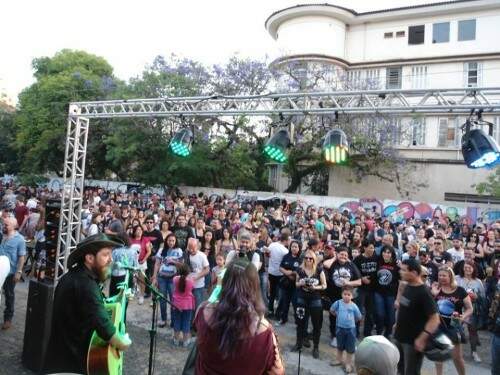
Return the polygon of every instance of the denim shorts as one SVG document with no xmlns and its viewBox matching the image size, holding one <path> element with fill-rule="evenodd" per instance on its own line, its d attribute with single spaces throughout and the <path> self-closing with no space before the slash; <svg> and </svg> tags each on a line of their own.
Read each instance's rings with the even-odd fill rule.
<svg viewBox="0 0 500 375">
<path fill-rule="evenodd" d="M 347 353 L 352 354 L 355 352 L 356 336 L 356 328 L 348 328 L 336 327 L 337 349 L 340 351 L 346 351 Z"/>
</svg>

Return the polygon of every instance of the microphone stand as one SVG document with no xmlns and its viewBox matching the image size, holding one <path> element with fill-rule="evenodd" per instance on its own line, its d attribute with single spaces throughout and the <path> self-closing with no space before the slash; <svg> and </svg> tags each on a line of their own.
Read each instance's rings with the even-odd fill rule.
<svg viewBox="0 0 500 375">
<path fill-rule="evenodd" d="M 157 320 L 157 305 L 159 299 L 163 299 L 168 304 L 172 307 L 171 302 L 167 299 L 165 295 L 158 290 L 151 282 L 147 275 L 142 271 L 140 271 L 144 279 L 143 283 L 146 287 L 150 289 L 152 296 L 152 301 L 153 305 L 152 310 L 151 327 L 149 331 L 150 335 L 150 343 L 148 365 L 148 375 L 153 375 L 154 371 L 154 363 L 156 347 Z"/>
</svg>

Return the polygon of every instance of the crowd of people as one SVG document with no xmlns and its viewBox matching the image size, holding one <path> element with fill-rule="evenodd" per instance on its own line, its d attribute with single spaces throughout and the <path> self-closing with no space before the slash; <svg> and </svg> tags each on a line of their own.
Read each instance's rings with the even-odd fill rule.
<svg viewBox="0 0 500 375">
<path fill-rule="evenodd" d="M 477 349 L 480 344 L 478 330 L 492 330 L 492 374 L 498 373 L 500 344 L 499 292 L 500 264 L 500 221 L 487 224 L 466 219 L 453 221 L 446 217 L 422 219 L 414 218 L 394 223 L 375 209 L 360 208 L 354 212 L 334 208 L 309 206 L 283 201 L 240 201 L 220 196 L 170 194 L 166 195 L 112 192 L 99 188 L 87 188 L 84 194 L 81 235 L 87 237 L 102 233 L 120 238 L 123 245 L 114 250 L 110 294 L 115 294 L 124 276 L 123 264 L 140 268 L 172 305 L 160 300 L 160 327 L 171 326 L 174 330 L 173 344 L 188 347 L 193 341 L 191 335 L 193 326 L 197 328 L 200 373 L 210 373 L 219 365 L 214 358 L 230 363 L 238 340 L 259 337 L 260 345 L 250 341 L 251 356 L 265 356 L 262 344 L 267 348 L 277 347 L 271 320 L 276 325 L 296 324 L 296 341 L 292 351 L 302 351 L 312 346 L 312 356 L 318 359 L 324 318 L 329 321 L 329 344 L 337 349 L 337 356 L 331 360 L 333 366 L 342 366 L 347 373 L 353 372 L 357 340 L 374 335 L 382 335 L 398 344 L 401 357 L 398 370 L 404 375 L 419 373 L 426 344 L 438 329 L 444 332 L 453 342 L 452 360 L 459 374 L 465 374 L 463 346 L 468 341 L 472 360 L 482 362 Z M 58 193 L 25 188 L 17 191 L 3 189 L 1 222 L 3 236 L 0 253 L 9 256 L 11 267 L 4 286 L 6 305 L 3 328 L 7 330 L 13 315 L 13 289 L 26 254 L 16 236 L 23 236 L 35 255 L 32 273 L 42 279 L 46 262 L 43 249 L 44 210 L 43 200 Z M 137 304 L 142 304 L 152 295 L 142 279 L 137 281 Z M 263 357 L 265 369 L 279 373 L 276 356 Z M 442 374 L 442 363 L 436 361 L 436 374 Z M 245 311 L 233 311 L 235 306 L 250 307 Z"/>
</svg>

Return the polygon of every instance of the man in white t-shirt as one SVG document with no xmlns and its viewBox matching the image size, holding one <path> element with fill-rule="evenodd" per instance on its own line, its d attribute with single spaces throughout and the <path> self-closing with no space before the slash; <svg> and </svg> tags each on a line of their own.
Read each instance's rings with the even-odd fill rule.
<svg viewBox="0 0 500 375">
<path fill-rule="evenodd" d="M 290 242 L 288 233 L 282 233 L 280 236 L 280 241 L 271 243 L 268 248 L 267 252 L 269 257 L 268 271 L 270 292 L 268 308 L 269 313 L 270 317 L 271 315 L 280 316 L 278 311 L 274 315 L 274 301 L 279 299 L 278 293 L 279 291 L 279 280 L 283 275 L 279 268 L 282 260 L 285 255 L 289 252 L 288 248 Z"/>
<path fill-rule="evenodd" d="M 448 252 L 452 258 L 453 264 L 455 264 L 462 260 L 464 260 L 464 249 L 462 245 L 463 245 L 461 240 L 457 238 L 453 238 L 453 247 L 447 250 L 447 254 Z"/>
<path fill-rule="evenodd" d="M 187 250 L 189 254 L 189 260 L 188 264 L 191 270 L 189 277 L 194 281 L 194 287 L 192 291 L 195 298 L 195 311 L 203 300 L 205 284 L 205 277 L 209 272 L 209 263 L 206 254 L 198 250 L 198 240 L 195 238 L 189 238 L 187 245 Z"/>
<path fill-rule="evenodd" d="M 238 243 L 239 245 L 237 250 L 231 250 L 228 254 L 226 258 L 226 264 L 228 264 L 235 259 L 239 257 L 244 257 L 248 259 L 256 268 L 258 272 L 261 266 L 261 263 L 259 254 L 252 250 L 252 238 L 250 233 L 245 230 L 241 230 L 238 235 Z"/>
</svg>

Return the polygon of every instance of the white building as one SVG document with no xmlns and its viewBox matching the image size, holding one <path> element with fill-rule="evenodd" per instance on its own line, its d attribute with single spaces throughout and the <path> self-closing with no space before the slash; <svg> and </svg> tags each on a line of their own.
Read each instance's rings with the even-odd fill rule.
<svg viewBox="0 0 500 375">
<path fill-rule="evenodd" d="M 376 83 L 375 87 L 410 89 L 415 88 L 500 87 L 500 0 L 461 0 L 360 13 L 353 10 L 330 4 L 299 5 L 277 11 L 268 18 L 265 25 L 269 33 L 276 41 L 282 57 L 272 63 L 277 65 L 292 61 L 319 61 L 330 64 L 344 72 L 352 82 L 368 80 Z M 376 197 L 380 199 L 411 199 L 437 203 L 449 200 L 471 199 L 476 193 L 472 185 L 484 180 L 491 171 L 467 169 L 463 161 L 460 148 L 461 127 L 466 118 L 458 116 L 428 116 L 420 119 L 410 143 L 398 145 L 404 157 L 417 164 L 418 180 L 427 184 L 429 188 L 422 189 L 410 197 L 401 197 L 393 185 L 371 177 L 359 184 L 351 181 L 352 176 L 346 167 L 331 167 L 329 180 L 329 195 L 342 196 Z M 286 178 L 279 169 L 271 172 L 271 183 L 279 191 L 287 186 Z M 500 142 L 500 116 L 484 118 L 495 123 L 494 137 Z"/>
</svg>

